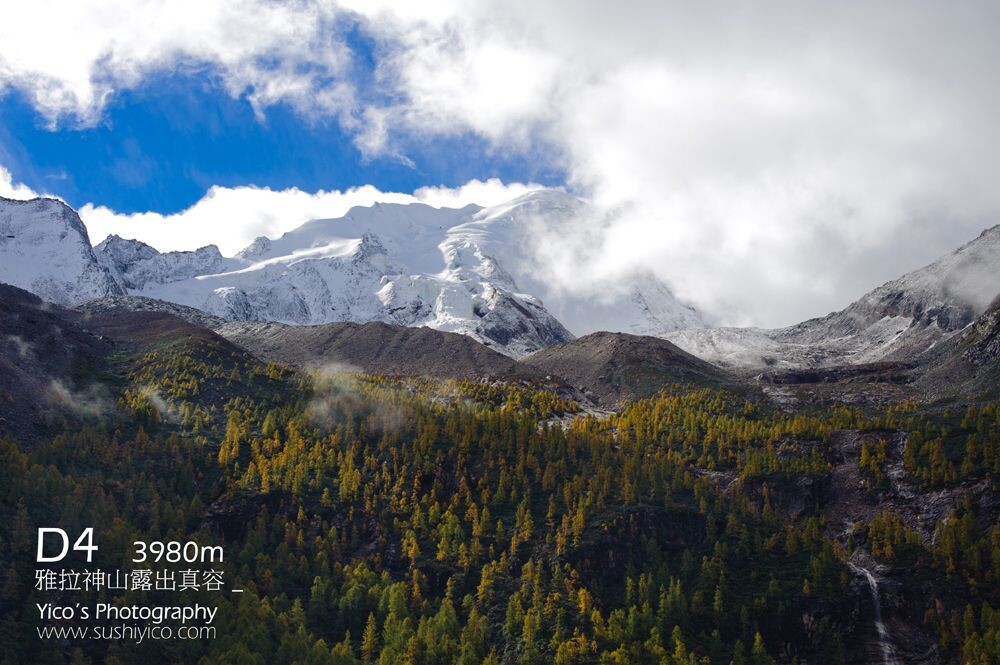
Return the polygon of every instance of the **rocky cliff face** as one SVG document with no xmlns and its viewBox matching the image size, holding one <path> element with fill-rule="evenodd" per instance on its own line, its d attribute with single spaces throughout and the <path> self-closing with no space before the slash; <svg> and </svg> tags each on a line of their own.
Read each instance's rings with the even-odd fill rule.
<svg viewBox="0 0 1000 665">
<path fill-rule="evenodd" d="M 825 367 L 843 364 L 871 363 L 883 360 L 915 361 L 940 343 L 953 337 L 984 312 L 1000 290 L 1000 225 L 985 231 L 977 238 L 931 264 L 878 287 L 842 310 L 786 328 L 773 330 L 725 328 L 668 333 L 666 337 L 691 353 L 725 366 L 749 368 L 782 367 Z"/>
<path fill-rule="evenodd" d="M 972 328 L 967 334 L 969 346 L 963 353 L 963 357 L 975 366 L 986 366 L 1000 360 L 1000 297 L 998 297 L 989 308 L 976 322 Z"/>
<path fill-rule="evenodd" d="M 104 296 L 125 293 L 106 268 L 99 263 L 89 241 L 86 229 L 76 212 L 62 202 L 52 199 L 36 199 L 28 201 L 11 200 L 0 197 L 0 281 L 28 290 L 48 301 L 63 305 L 73 305 Z"/>
<path fill-rule="evenodd" d="M 59 201 L 7 202 L 1 251 L 12 257 L 0 265 L 0 280 L 20 285 L 54 301 L 71 305 L 114 294 L 138 295 L 189 306 L 229 320 L 267 320 L 293 324 L 375 321 L 406 326 L 422 326 L 468 335 L 504 354 L 519 357 L 588 332 L 608 330 L 657 335 L 703 323 L 695 310 L 677 301 L 667 287 L 651 276 L 637 277 L 624 289 L 609 289 L 607 294 L 578 293 L 544 273 L 539 262 L 540 236 L 564 236 L 586 212 L 588 204 L 562 191 L 536 191 L 495 208 L 440 209 L 418 204 L 384 204 L 355 208 L 342 218 L 313 220 L 278 238 L 259 237 L 234 257 L 224 257 L 214 245 L 192 251 L 162 253 L 141 242 L 112 235 L 91 250 L 84 227 L 74 212 Z"/>
<path fill-rule="evenodd" d="M 214 244 L 191 251 L 161 253 L 152 247 L 140 241 L 125 239 L 113 234 L 95 247 L 95 254 L 100 264 L 104 266 L 124 290 L 130 292 L 140 291 L 148 286 L 178 281 L 241 266 L 239 262 L 224 258 Z"/>
</svg>

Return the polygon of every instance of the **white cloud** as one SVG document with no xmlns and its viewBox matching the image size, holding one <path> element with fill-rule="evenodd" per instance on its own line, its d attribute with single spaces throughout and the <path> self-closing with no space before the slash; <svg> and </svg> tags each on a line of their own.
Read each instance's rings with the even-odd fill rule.
<svg viewBox="0 0 1000 665">
<path fill-rule="evenodd" d="M 68 115 L 85 124 L 94 122 L 113 91 L 135 85 L 151 72 L 206 64 L 217 67 L 228 90 L 235 95 L 245 92 L 258 111 L 279 100 L 287 100 L 308 113 L 342 114 L 353 110 L 353 91 L 340 80 L 351 64 L 351 55 L 336 36 L 337 8 L 329 3 L 300 2 L 284 3 L 259 0 L 93 0 L 89 2 L 64 2 L 55 0 L 9 3 L 0 22 L 0 88 L 13 85 L 28 91 L 39 111 L 53 123 Z"/>
<path fill-rule="evenodd" d="M 515 198 L 536 190 L 541 189 L 541 185 L 518 183 L 502 183 L 499 179 L 493 178 L 485 181 L 472 180 L 457 188 L 437 187 L 422 187 L 414 192 L 414 196 L 418 201 L 434 207 L 460 208 L 471 203 L 484 207 L 490 207 L 506 203 Z"/>
<path fill-rule="evenodd" d="M 650 270 L 669 282 L 677 293 L 725 323 L 781 325 L 839 308 L 879 283 L 933 259 L 998 221 L 1000 191 L 990 184 L 1000 165 L 1000 132 L 989 114 L 1000 100 L 992 80 L 1000 53 L 995 33 L 996 7 L 981 2 L 954 8 L 906 3 L 811 5 L 778 2 L 741 9 L 683 3 L 576 3 L 570 8 L 554 3 L 481 1 L 434 22 L 408 21 L 397 37 L 398 53 L 386 59 L 384 76 L 406 94 L 394 112 L 396 131 L 435 134 L 471 129 L 503 148 L 541 139 L 550 144 L 569 173 L 571 187 L 592 199 L 604 213 L 584 221 L 576 234 L 552 237 L 542 253 L 551 259 L 541 267 L 571 290 L 601 289 L 634 273 Z"/>
<path fill-rule="evenodd" d="M 0 166 L 0 197 L 18 200 L 25 200 L 37 197 L 40 195 L 24 184 L 14 182 L 11 172 L 2 166 Z"/>
<path fill-rule="evenodd" d="M 121 214 L 102 206 L 85 205 L 79 211 L 93 243 L 97 244 L 111 234 L 143 241 L 162 251 L 187 250 L 215 243 L 225 255 L 232 255 L 260 236 L 277 237 L 311 219 L 342 217 L 353 206 L 370 206 L 377 202 L 422 203 L 436 207 L 462 207 L 471 203 L 486 206 L 504 202 L 540 186 L 516 183 L 506 184 L 492 178 L 487 181 L 471 181 L 458 188 L 422 188 L 412 194 L 383 192 L 371 185 L 339 191 L 309 193 L 297 189 L 275 190 L 253 187 L 214 187 L 202 199 L 186 210 L 170 215 L 155 213 Z M 0 189 L 2 189 L 4 171 L 0 170 Z"/>
<path fill-rule="evenodd" d="M 258 112 L 283 99 L 308 116 L 332 116 L 354 134 L 360 151 L 405 160 L 406 140 L 474 131 L 497 151 L 548 150 L 549 158 L 568 172 L 570 188 L 591 198 L 602 211 L 575 237 L 560 236 L 541 252 L 552 259 L 542 267 L 571 289 L 592 289 L 633 272 L 653 271 L 682 295 L 725 322 L 778 325 L 839 308 L 873 286 L 960 244 L 1000 218 L 1000 190 L 993 181 L 1000 170 L 1000 130 L 994 116 L 1000 97 L 994 78 L 1000 59 L 1000 5 L 984 0 L 952 5 L 898 1 L 878 3 L 807 3 L 783 1 L 737 5 L 677 2 L 540 2 L 536 0 L 407 2 L 345 0 L 340 3 L 201 0 L 131 2 L 106 0 L 74 3 L 14 3 L 0 25 L 0 85 L 23 87 L 50 120 L 69 113 L 92 122 L 112 91 L 135 84 L 151 71 L 204 62 L 218 69 L 231 94 L 247 91 Z M 367 198 L 375 190 L 311 194 L 218 188 L 181 217 L 135 216 L 128 223 L 164 246 L 193 245 L 219 236 L 207 224 L 244 239 Z M 357 20 L 376 41 L 374 79 L 358 80 L 338 26 L 343 20 Z M 86 208 L 89 224 L 118 228 L 124 221 L 101 208 Z"/>
</svg>

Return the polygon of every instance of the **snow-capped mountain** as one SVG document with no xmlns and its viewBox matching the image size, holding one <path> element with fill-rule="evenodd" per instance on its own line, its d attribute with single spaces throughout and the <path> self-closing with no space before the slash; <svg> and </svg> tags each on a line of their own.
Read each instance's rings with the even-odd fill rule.
<svg viewBox="0 0 1000 665">
<path fill-rule="evenodd" d="M 381 204 L 366 208 L 354 208 L 343 218 L 311 221 L 277 239 L 259 238 L 233 258 L 223 258 L 214 246 L 191 252 L 160 253 L 134 241 L 110 238 L 97 247 L 102 260 L 121 280 L 128 292 L 192 306 L 230 320 L 270 320 L 296 324 L 381 321 L 406 326 L 425 325 L 441 330 L 464 333 L 511 355 L 521 355 L 573 336 L 532 295 L 518 291 L 516 283 L 489 257 L 468 244 L 446 242 L 449 230 L 479 210 L 475 208 L 439 209 L 426 206 Z"/>
<path fill-rule="evenodd" d="M 445 243 L 448 247 L 473 246 L 499 264 L 521 289 L 540 298 L 551 313 L 577 336 L 599 331 L 622 332 L 640 335 L 660 336 L 672 331 L 705 327 L 701 316 L 694 308 L 679 301 L 665 284 L 652 275 L 636 275 L 626 281 L 578 292 L 567 288 L 566 279 L 553 279 L 543 268 L 548 260 L 541 256 L 540 232 L 546 236 L 545 243 L 558 245 L 564 239 L 579 232 L 579 220 L 590 216 L 589 203 L 558 190 L 541 190 L 518 198 L 508 203 L 480 210 L 467 221 L 449 230 Z M 550 255 L 560 250 L 550 246 L 543 249 Z"/>
<path fill-rule="evenodd" d="M 73 305 L 104 296 L 125 293 L 120 285 L 98 261 L 89 240 L 86 229 L 76 212 L 58 200 L 42 198 L 26 201 L 12 200 L 0 197 L 0 281 L 31 291 L 46 300 L 62 305 Z"/>
<path fill-rule="evenodd" d="M 915 358 L 975 320 L 1000 290 L 1000 225 L 927 266 L 877 288 L 842 311 L 783 329 L 729 328 L 705 329 L 698 313 L 678 300 L 653 276 L 639 276 L 598 296 L 565 290 L 565 281 L 551 278 L 539 253 L 544 233 L 550 255 L 588 213 L 587 203 L 560 191 L 542 189 L 496 207 L 433 208 L 422 204 L 379 204 L 351 209 L 343 218 L 312 220 L 278 238 L 259 237 L 233 257 L 224 257 L 214 245 L 187 252 L 162 253 L 144 243 L 111 236 L 92 249 L 85 228 L 74 211 L 57 200 L 0 201 L 0 280 L 27 289 L 51 301 L 69 306 L 111 295 L 138 295 L 192 307 L 229 321 L 266 320 L 295 324 L 375 321 L 466 334 L 503 353 L 517 357 L 598 330 L 665 337 L 692 354 L 726 367 L 809 367 Z"/>
<path fill-rule="evenodd" d="M 192 251 L 163 253 L 139 241 L 110 236 L 92 250 L 76 213 L 58 201 L 9 202 L 4 218 L 10 230 L 1 250 L 20 259 L 0 264 L 0 279 L 29 289 L 59 303 L 74 304 L 106 295 L 133 294 L 190 306 L 229 320 L 268 320 L 294 324 L 379 321 L 403 326 L 427 326 L 444 331 L 463 333 L 511 356 L 521 356 L 582 333 L 604 330 L 661 335 L 677 329 L 703 325 L 697 311 L 677 301 L 666 286 L 649 276 L 599 297 L 566 292 L 538 266 L 539 230 L 543 224 L 549 237 L 560 238 L 586 211 L 586 203 L 562 191 L 540 190 L 496 207 L 435 208 L 420 204 L 383 204 L 353 208 L 342 218 L 312 220 L 278 238 L 259 237 L 233 257 L 224 257 L 214 245 Z"/>
<path fill-rule="evenodd" d="M 542 219 L 549 226 L 569 223 L 587 204 L 561 191 L 544 190 L 525 195 L 507 204 L 485 209 L 471 205 L 460 209 L 434 208 L 419 204 L 383 204 L 353 208 L 343 218 L 312 220 L 276 239 L 258 238 L 232 258 L 223 257 L 213 245 L 193 252 L 160 253 L 143 243 L 111 236 L 96 247 L 99 261 L 127 292 L 191 306 L 231 320 L 270 320 L 296 324 L 380 321 L 397 325 L 420 326 L 467 334 L 504 353 L 519 356 L 600 328 L 642 333 L 660 333 L 702 323 L 696 311 L 676 301 L 665 286 L 649 278 L 607 302 L 560 292 L 537 269 L 533 233 Z M 561 323 L 562 315 L 572 322 L 570 330 Z"/>
<path fill-rule="evenodd" d="M 786 328 L 771 330 L 752 328 L 723 328 L 674 332 L 665 336 L 685 350 L 711 362 L 730 367 L 817 367 L 848 363 L 853 364 L 890 360 L 916 360 L 944 339 L 952 337 L 981 315 L 1000 291 L 1000 228 L 999 224 L 983 232 L 979 237 L 928 265 L 878 287 L 842 310 Z"/>
<path fill-rule="evenodd" d="M 124 289 L 130 292 L 143 290 L 147 284 L 160 284 L 223 271 L 242 266 L 240 262 L 224 258 L 216 246 L 211 245 L 192 251 L 161 253 L 147 244 L 134 240 L 127 240 L 113 234 L 97 245 L 94 250 L 98 260 Z"/>
</svg>

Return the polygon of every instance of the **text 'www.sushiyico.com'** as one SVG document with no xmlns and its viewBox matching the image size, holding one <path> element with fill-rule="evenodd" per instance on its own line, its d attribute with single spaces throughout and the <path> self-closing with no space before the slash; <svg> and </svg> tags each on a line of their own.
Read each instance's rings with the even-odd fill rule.
<svg viewBox="0 0 1000 665">
<path fill-rule="evenodd" d="M 215 639 L 217 629 L 213 626 L 181 626 L 177 628 L 166 626 L 113 625 L 115 626 L 54 626 L 36 627 L 39 639 L 132 641 L 138 644 L 146 640 L 169 640 L 173 639 L 192 640 Z"/>
</svg>

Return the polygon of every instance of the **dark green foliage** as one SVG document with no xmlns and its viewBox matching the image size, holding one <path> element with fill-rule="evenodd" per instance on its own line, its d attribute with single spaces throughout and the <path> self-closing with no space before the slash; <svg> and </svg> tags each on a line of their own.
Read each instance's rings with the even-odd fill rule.
<svg viewBox="0 0 1000 665">
<path fill-rule="evenodd" d="M 868 419 L 852 408 L 792 416 L 718 390 L 699 390 L 641 400 L 605 420 L 583 415 L 565 427 L 550 420 L 579 408 L 556 394 L 522 385 L 404 381 L 379 377 L 301 377 L 239 355 L 167 351 L 142 354 L 119 398 L 119 413 L 109 427 L 72 430 L 26 452 L 11 440 L 0 441 L 0 558 L 4 571 L 0 652 L 38 663 L 90 658 L 93 662 L 308 663 L 706 663 L 841 662 L 854 604 L 844 548 L 825 537 L 823 519 L 815 510 L 788 517 L 773 507 L 771 497 L 793 478 L 829 474 L 827 443 L 834 429 L 900 427 L 937 436 L 932 419 L 906 408 Z M 133 540 L 182 539 L 226 546 L 226 575 L 246 593 L 210 597 L 220 606 L 219 637 L 209 641 L 60 645 L 35 638 L 33 536 L 38 525 L 57 525 L 72 533 L 93 524 L 101 548 L 96 566 L 119 567 Z M 975 663 L 997 658 L 998 624 L 994 595 L 1000 566 L 998 530 L 982 530 L 971 506 L 941 523 L 938 544 L 928 549 L 886 514 L 865 527 L 872 554 L 889 561 L 902 557 L 930 577 L 938 571 L 960 581 L 975 607 L 943 594 L 927 624 L 948 634 L 941 645 Z M 993 477 L 997 409 L 970 410 L 960 427 L 967 440 L 959 478 Z M 877 450 L 859 463 L 877 491 L 884 463 Z M 907 462 L 918 479 L 932 457 L 916 451 Z M 736 488 L 759 488 L 759 492 L 726 491 L 712 474 L 720 474 Z M 963 617 L 953 632 L 950 611 Z"/>
</svg>

